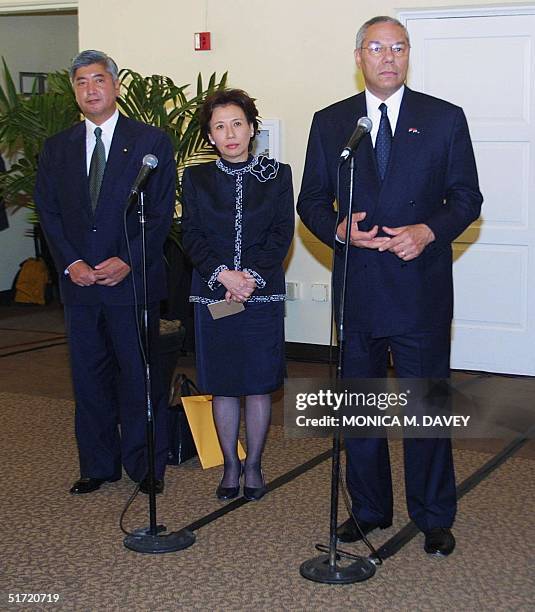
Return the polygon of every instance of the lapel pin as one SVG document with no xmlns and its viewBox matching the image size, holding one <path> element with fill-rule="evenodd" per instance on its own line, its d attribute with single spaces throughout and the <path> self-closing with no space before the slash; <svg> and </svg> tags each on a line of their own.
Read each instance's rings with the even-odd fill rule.
<svg viewBox="0 0 535 612">
<path fill-rule="evenodd" d="M 128 148 L 124 148 L 123 151 L 123 153 L 128 153 Z"/>
<path fill-rule="evenodd" d="M 419 130 L 416 128 L 412 128 L 412 127 L 408 129 L 408 132 L 412 134 L 420 134 Z"/>
</svg>

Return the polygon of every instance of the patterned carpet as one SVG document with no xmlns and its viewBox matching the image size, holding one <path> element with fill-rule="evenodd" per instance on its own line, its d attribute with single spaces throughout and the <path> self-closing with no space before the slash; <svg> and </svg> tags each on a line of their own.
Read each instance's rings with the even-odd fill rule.
<svg viewBox="0 0 535 612">
<path fill-rule="evenodd" d="M 73 405 L 71 401 L 0 392 L 2 423 L 0 454 L 4 473 L 1 506 L 4 530 L 0 592 L 1 610 L 152 610 L 434 610 L 532 610 L 535 597 L 533 519 L 535 499 L 535 460 L 513 457 L 461 500 L 455 530 L 458 546 L 454 554 L 445 561 L 427 557 L 422 551 L 423 537 L 419 534 L 384 564 L 368 582 L 345 586 L 330 586 L 309 582 L 298 575 L 301 562 L 316 555 L 314 543 L 328 541 L 330 459 L 267 495 L 261 502 L 246 504 L 197 530 L 197 542 L 187 550 L 165 555 L 143 555 L 125 549 L 117 520 L 134 486 L 126 477 L 88 496 L 72 497 L 66 492 L 77 475 L 77 459 L 72 420 Z M 213 494 L 219 478 L 219 468 L 203 471 L 195 459 L 167 471 L 165 495 L 158 497 L 158 523 L 165 523 L 171 532 L 222 507 Z M 269 481 L 331 447 L 329 440 L 285 440 L 281 427 L 273 427 L 266 451 L 265 470 Z M 371 541 L 378 547 L 408 522 L 404 502 L 400 445 L 394 442 L 392 456 L 396 498 L 395 524 L 388 530 L 372 534 Z M 458 449 L 455 456 L 459 483 L 489 459 L 490 455 Z M 147 497 L 138 495 L 124 522 L 129 530 L 148 525 Z M 8 604 L 9 593 L 58 593 L 58 604 Z M 364 546 L 346 545 L 347 549 L 366 556 Z"/>
</svg>

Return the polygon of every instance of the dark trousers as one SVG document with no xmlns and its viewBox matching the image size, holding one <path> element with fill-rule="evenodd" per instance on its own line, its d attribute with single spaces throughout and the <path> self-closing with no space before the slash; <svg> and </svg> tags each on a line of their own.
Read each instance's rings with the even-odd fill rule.
<svg viewBox="0 0 535 612">
<path fill-rule="evenodd" d="M 387 348 L 392 351 L 396 375 L 401 378 L 449 378 L 450 332 L 450 328 L 421 333 L 415 333 L 385 338 L 373 338 L 368 334 L 352 331 L 346 332 L 346 338 L 343 369 L 344 378 L 385 378 L 387 373 Z M 451 442 L 449 438 L 433 439 L 404 439 L 404 452 L 406 499 L 409 516 L 423 532 L 436 527 L 452 527 L 456 511 L 456 494 Z M 386 438 L 345 438 L 347 461 L 346 477 L 348 489 L 352 498 L 353 512 L 358 519 L 375 524 L 388 524 L 392 522 L 393 508 L 393 497 L 388 442 Z"/>
<path fill-rule="evenodd" d="M 101 305 L 65 306 L 66 329 L 69 339 L 72 375 L 76 402 L 75 421 L 76 440 L 78 444 L 81 476 L 106 479 L 121 477 L 121 463 L 132 480 L 140 482 L 147 474 L 146 414 L 145 373 L 136 331 L 135 311 L 133 306 L 111 306 Z M 154 416 L 156 478 L 163 478 L 167 456 L 167 399 L 159 378 L 157 341 L 159 328 L 159 306 L 155 304 L 150 306 L 149 319 L 151 346 L 152 401 Z"/>
</svg>

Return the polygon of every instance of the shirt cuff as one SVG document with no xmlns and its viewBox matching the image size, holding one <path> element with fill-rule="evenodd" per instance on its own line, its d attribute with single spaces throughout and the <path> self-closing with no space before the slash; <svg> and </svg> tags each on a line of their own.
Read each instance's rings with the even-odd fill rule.
<svg viewBox="0 0 535 612">
<path fill-rule="evenodd" d="M 243 271 L 251 275 L 254 279 L 258 288 L 262 289 L 266 286 L 266 282 L 260 274 L 259 274 L 255 271 L 248 268 L 244 268 Z"/>
<path fill-rule="evenodd" d="M 217 281 L 217 278 L 220 272 L 230 269 L 225 265 L 219 265 L 214 271 L 208 280 L 207 284 L 210 289 L 213 290 L 220 287 L 221 285 L 222 284 Z"/>
<path fill-rule="evenodd" d="M 82 259 L 79 259 L 72 262 L 72 263 L 68 265 L 66 269 L 64 271 L 64 275 L 69 275 L 69 268 L 76 263 L 83 261 Z"/>
</svg>

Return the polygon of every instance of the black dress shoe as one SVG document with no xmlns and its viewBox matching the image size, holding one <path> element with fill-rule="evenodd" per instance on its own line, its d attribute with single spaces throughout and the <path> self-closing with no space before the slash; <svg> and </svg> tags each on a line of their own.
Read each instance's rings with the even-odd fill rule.
<svg viewBox="0 0 535 612">
<path fill-rule="evenodd" d="M 454 536 L 449 528 L 442 528 L 435 528 L 423 533 L 425 533 L 425 540 L 424 549 L 426 553 L 441 557 L 447 556 L 453 552 L 456 542 Z"/>
<path fill-rule="evenodd" d="M 147 475 L 139 484 L 139 490 L 143 493 L 149 495 L 149 479 Z M 155 494 L 159 494 L 163 493 L 164 487 L 164 479 L 155 479 L 154 484 L 155 490 Z"/>
<path fill-rule="evenodd" d="M 261 469 L 262 485 L 259 487 L 249 487 L 244 485 L 243 491 L 243 495 L 247 500 L 252 501 L 257 501 L 261 499 L 267 492 L 267 488 L 265 484 L 264 474 Z"/>
<path fill-rule="evenodd" d="M 352 517 L 350 517 L 336 529 L 336 533 L 339 541 L 345 543 L 349 543 L 362 540 L 362 535 Z M 360 521 L 359 524 L 360 528 L 365 535 L 378 528 L 385 529 L 391 526 L 391 523 L 378 524 L 376 523 L 369 523 L 365 521 Z"/>
<path fill-rule="evenodd" d="M 243 474 L 244 468 L 243 464 L 240 464 L 240 472 L 237 486 L 228 487 L 222 486 L 221 482 L 216 490 L 216 497 L 220 500 L 227 500 L 236 498 L 239 494 L 240 486 L 240 481 Z M 223 481 L 225 474 L 223 474 L 222 481 Z"/>
<path fill-rule="evenodd" d="M 75 482 L 70 491 L 71 494 L 76 495 L 84 494 L 92 492 L 99 489 L 104 482 L 114 482 L 120 479 L 120 476 L 115 478 L 106 479 L 94 478 L 82 478 Z"/>
<path fill-rule="evenodd" d="M 220 500 L 227 500 L 236 498 L 238 496 L 240 488 L 239 484 L 233 487 L 225 487 L 220 484 L 216 490 L 216 497 Z"/>
</svg>

